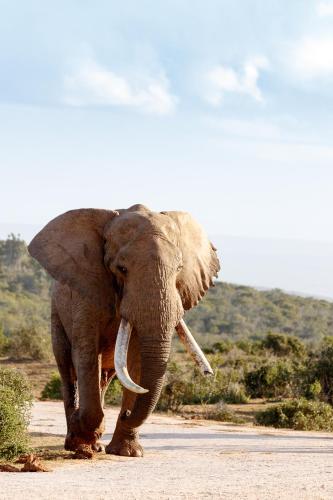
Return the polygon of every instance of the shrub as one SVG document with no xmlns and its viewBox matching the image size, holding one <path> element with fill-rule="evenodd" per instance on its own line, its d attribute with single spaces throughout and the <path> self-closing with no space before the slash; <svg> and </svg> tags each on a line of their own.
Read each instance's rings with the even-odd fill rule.
<svg viewBox="0 0 333 500">
<path fill-rule="evenodd" d="M 209 420 L 214 420 L 226 422 L 241 423 L 244 421 L 241 418 L 236 416 L 234 412 L 229 408 L 228 408 L 224 402 L 219 402 L 205 411 L 203 417 Z"/>
<path fill-rule="evenodd" d="M 8 340 L 4 333 L 4 330 L 2 325 L 0 325 L 0 356 L 2 356 L 6 354 L 6 352 L 8 344 Z"/>
<path fill-rule="evenodd" d="M 246 403 L 248 399 L 243 386 L 240 382 L 242 375 L 242 370 L 228 367 L 221 367 L 222 358 L 220 354 L 215 354 L 209 358 L 214 371 L 214 375 L 205 377 L 197 368 L 192 365 L 179 365 L 173 362 L 169 365 L 166 379 L 166 383 L 162 391 L 157 408 L 160 410 L 165 410 L 178 411 L 182 406 L 190 404 L 214 404 L 220 401 L 224 400 L 235 403 Z"/>
<path fill-rule="evenodd" d="M 59 400 L 63 399 L 62 392 L 62 385 L 60 375 L 56 372 L 52 373 L 51 378 L 46 384 L 43 389 L 41 395 L 41 399 L 44 400 Z"/>
<path fill-rule="evenodd" d="M 235 344 L 240 350 L 247 354 L 255 354 L 262 350 L 262 343 L 259 341 L 250 340 L 246 339 L 239 339 Z"/>
<path fill-rule="evenodd" d="M 230 383 L 234 381 L 232 378 L 231 370 L 221 370 L 216 361 L 213 357 L 210 361 L 215 375 L 209 376 L 203 376 L 200 370 L 196 367 L 189 371 L 187 376 L 184 381 L 185 383 L 185 387 L 183 404 L 214 404 L 222 400 L 224 392 Z"/>
<path fill-rule="evenodd" d="M 314 382 L 305 387 L 304 394 L 304 395 L 307 399 L 314 400 L 318 400 L 322 392 L 322 388 L 321 384 L 319 380 L 315 380 Z"/>
<path fill-rule="evenodd" d="M 25 379 L 19 372 L 9 369 L 0 369 L 0 458 L 11 459 L 18 455 L 28 450 L 28 441 L 27 428 L 29 420 L 32 401 L 32 396 L 29 385 Z"/>
<path fill-rule="evenodd" d="M 202 352 L 203 350 L 204 354 L 214 354 L 214 349 L 211 347 L 204 346 L 203 348 L 202 346 Z"/>
<path fill-rule="evenodd" d="M 301 340 L 294 336 L 290 335 L 275 333 L 269 333 L 266 337 L 262 342 L 262 346 L 266 349 L 271 350 L 275 355 L 280 356 L 284 356 L 293 355 L 299 357 L 304 356 L 305 352 L 305 348 Z"/>
<path fill-rule="evenodd" d="M 214 343 L 212 346 L 213 353 L 226 353 L 230 352 L 233 347 L 233 344 L 228 340 L 222 340 L 222 341 Z"/>
<path fill-rule="evenodd" d="M 184 402 L 190 400 L 191 398 L 190 394 L 191 390 L 184 371 L 178 364 L 170 361 L 166 377 L 166 382 L 162 390 L 161 395 L 157 404 L 157 410 L 164 411 L 170 410 L 177 412 L 184 404 Z"/>
<path fill-rule="evenodd" d="M 256 413 L 256 423 L 260 425 L 271 426 L 278 428 L 291 428 L 297 430 L 314 430 L 333 431 L 333 408 L 326 403 L 314 401 L 308 401 L 304 399 L 294 400 L 274 406 L 266 410 Z"/>
<path fill-rule="evenodd" d="M 188 386 L 187 381 L 178 380 L 174 380 L 165 385 L 162 391 L 160 398 L 157 405 L 157 410 L 164 411 L 169 410 L 175 412 L 179 411 L 184 404 L 185 401 L 189 401 L 191 399 L 190 394 L 191 390 Z"/>
<path fill-rule="evenodd" d="M 237 382 L 231 382 L 223 394 L 223 400 L 228 403 L 235 404 L 243 404 L 247 403 L 249 399 L 247 395 L 246 394 L 245 389 L 243 385 Z"/>
<path fill-rule="evenodd" d="M 110 383 L 107 389 L 105 396 L 105 404 L 114 406 L 115 405 L 120 405 L 122 400 L 122 387 L 120 383 L 117 379 L 114 378 Z"/>
<path fill-rule="evenodd" d="M 319 380 L 322 388 L 322 392 L 323 396 L 327 402 L 333 404 L 333 337 L 327 337 L 322 348 L 317 360 L 314 366 L 314 373 L 315 377 Z"/>
<path fill-rule="evenodd" d="M 262 397 L 272 398 L 281 397 L 286 397 L 290 396 L 292 391 L 291 387 L 293 383 L 294 371 L 289 362 L 280 360 L 279 362 L 264 365 L 257 369 L 248 372 L 245 377 L 245 384 L 247 392 L 253 397 L 261 398 Z"/>
<path fill-rule="evenodd" d="M 38 361 L 44 361 L 49 360 L 51 351 L 49 336 L 46 335 L 34 327 L 28 327 L 16 330 L 12 332 L 8 339 L 8 343 L 6 347 L 6 354 L 15 359 L 32 359 Z"/>
</svg>

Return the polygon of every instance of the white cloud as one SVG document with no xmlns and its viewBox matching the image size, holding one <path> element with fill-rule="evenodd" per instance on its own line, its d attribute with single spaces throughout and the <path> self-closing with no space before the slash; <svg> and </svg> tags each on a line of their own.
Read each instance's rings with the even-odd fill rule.
<svg viewBox="0 0 333 500">
<path fill-rule="evenodd" d="M 268 63 L 265 57 L 257 57 L 248 60 L 243 64 L 242 72 L 238 73 L 232 68 L 227 66 L 219 65 L 215 67 L 206 75 L 207 89 L 205 97 L 207 101 L 216 106 L 220 105 L 226 92 L 232 93 L 246 94 L 258 101 L 263 101 L 262 93 L 258 86 L 259 72 L 260 69 L 264 69 L 268 67 Z"/>
<path fill-rule="evenodd" d="M 306 37 L 295 44 L 291 51 L 291 58 L 290 63 L 294 71 L 296 71 L 306 78 L 313 78 L 333 75 L 333 36 L 327 36 L 325 37 Z"/>
<path fill-rule="evenodd" d="M 74 71 L 70 75 L 66 75 L 64 79 L 65 96 L 64 99 L 65 103 L 74 106 L 122 106 L 136 108 L 148 113 L 159 114 L 168 114 L 174 111 L 177 102 L 177 98 L 169 92 L 169 83 L 166 77 L 162 74 L 154 78 L 145 78 L 143 81 L 131 83 L 124 77 L 110 70 L 103 67 L 92 60 L 86 60 Z"/>
<path fill-rule="evenodd" d="M 333 16 L 333 2 L 331 1 L 320 1 L 317 5 L 317 12 L 320 17 L 324 17 Z"/>
</svg>

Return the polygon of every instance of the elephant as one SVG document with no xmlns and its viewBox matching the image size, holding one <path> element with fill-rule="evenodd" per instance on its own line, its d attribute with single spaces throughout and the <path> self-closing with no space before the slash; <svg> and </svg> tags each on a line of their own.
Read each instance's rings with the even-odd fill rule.
<svg viewBox="0 0 333 500">
<path fill-rule="evenodd" d="M 51 334 L 53 350 L 62 381 L 62 388 L 67 427 L 64 449 L 75 451 L 87 446 L 96 451 L 103 451 L 100 439 L 105 429 L 103 408 L 105 392 L 115 374 L 123 387 L 122 404 L 111 442 L 105 448 L 106 453 L 135 457 L 143 456 L 143 449 L 139 441 L 139 428 L 154 409 L 160 395 L 170 353 L 171 339 L 175 330 L 204 373 L 212 373 L 211 367 L 183 320 L 184 313 L 196 305 L 210 287 L 220 268 L 216 251 L 201 227 L 188 213 L 175 211 L 155 212 L 142 205 L 138 204 L 127 209 L 111 210 L 88 208 L 71 210 L 53 219 L 35 236 L 28 247 L 30 253 L 54 279 L 51 303 Z"/>
</svg>

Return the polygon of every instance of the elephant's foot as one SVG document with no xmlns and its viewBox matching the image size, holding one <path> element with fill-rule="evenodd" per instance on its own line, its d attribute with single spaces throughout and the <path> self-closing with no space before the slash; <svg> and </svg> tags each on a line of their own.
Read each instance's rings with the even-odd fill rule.
<svg viewBox="0 0 333 500">
<path fill-rule="evenodd" d="M 81 438 L 74 438 L 68 435 L 66 437 L 64 446 L 65 450 L 75 452 L 72 458 L 81 459 L 92 459 L 96 452 L 105 452 L 105 447 L 101 442 L 97 441 L 93 444 L 84 442 Z"/>
<path fill-rule="evenodd" d="M 66 436 L 64 444 L 64 449 L 67 451 L 76 451 L 80 445 L 84 444 L 84 441 L 81 439 L 74 436 L 73 435 L 72 433 L 68 433 Z"/>
<path fill-rule="evenodd" d="M 76 436 L 71 432 L 69 432 L 66 436 L 64 444 L 64 449 L 68 451 L 76 451 L 81 448 L 79 447 L 86 446 L 94 446 L 90 443 L 87 443 L 87 441 L 77 436 Z"/>
<path fill-rule="evenodd" d="M 80 417 L 78 409 L 72 415 L 67 435 L 65 439 L 64 448 L 69 451 L 77 451 L 82 449 L 82 447 L 86 448 L 90 448 L 94 452 L 101 452 L 105 449 L 103 444 L 99 440 L 101 436 L 104 429 L 103 424 L 104 423 L 102 420 L 102 425 L 92 430 L 85 423 Z"/>
<path fill-rule="evenodd" d="M 72 435 L 72 433 L 68 433 L 65 439 L 64 448 L 64 449 L 68 451 L 76 451 L 79 449 L 83 446 L 90 446 L 93 452 L 103 452 L 105 451 L 105 447 L 100 441 L 96 441 L 96 442 L 92 444 L 93 443 L 88 442 L 83 439 Z"/>
<path fill-rule="evenodd" d="M 119 428 L 118 424 L 112 439 L 110 443 L 106 446 L 105 451 L 108 454 L 112 454 L 121 456 L 132 457 L 143 457 L 143 449 L 138 440 L 138 433 L 135 431 L 125 431 Z"/>
<path fill-rule="evenodd" d="M 113 440 L 106 446 L 105 451 L 106 453 L 116 455 L 128 457 L 143 457 L 143 448 L 137 440 L 133 440 L 115 441 Z"/>
</svg>

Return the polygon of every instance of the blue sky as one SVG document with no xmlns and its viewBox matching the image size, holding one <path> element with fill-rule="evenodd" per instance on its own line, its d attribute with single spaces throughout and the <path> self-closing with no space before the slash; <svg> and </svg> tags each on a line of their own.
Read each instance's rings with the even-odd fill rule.
<svg viewBox="0 0 333 500">
<path fill-rule="evenodd" d="M 78 207 L 118 208 L 141 201 L 154 209 L 184 209 L 194 214 L 218 240 L 225 234 L 248 238 L 296 240 L 332 243 L 333 183 L 333 1 L 308 0 L 190 1 L 87 1 L 29 2 L 0 0 L 0 166 L 1 172 L 0 229 L 28 224 L 38 227 L 65 210 Z M 286 270 L 286 288 L 316 293 L 321 291 L 297 281 L 294 287 Z M 262 285 L 281 286 L 265 267 Z M 323 267 L 328 283 L 333 281 L 332 268 Z M 244 275 L 244 282 L 254 282 Z M 329 291 L 333 298 L 333 284 Z"/>
</svg>

